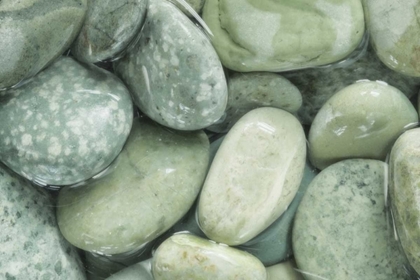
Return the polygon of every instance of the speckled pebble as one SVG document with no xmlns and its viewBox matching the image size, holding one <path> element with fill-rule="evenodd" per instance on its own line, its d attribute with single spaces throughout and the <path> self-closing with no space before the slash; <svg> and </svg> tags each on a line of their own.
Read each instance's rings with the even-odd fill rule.
<svg viewBox="0 0 420 280">
<path fill-rule="evenodd" d="M 116 71 L 126 83 L 130 89 L 135 103 L 145 114 L 160 124 L 179 130 L 195 130 L 204 128 L 214 123 L 222 117 L 227 103 L 227 85 L 223 69 L 218 57 L 209 40 L 200 29 L 196 26 L 178 9 L 171 3 L 165 0 L 150 0 L 145 24 L 139 44 L 124 58 L 115 64 Z"/>
<path fill-rule="evenodd" d="M 85 66 L 68 57 L 63 57 L 32 79 L 33 81 L 17 89 L 5 91 L 3 96 L 0 96 L 0 137 L 0 160 L 17 173 L 39 184 L 58 185 L 70 185 L 92 177 L 107 167 L 117 156 L 121 150 L 127 138 L 131 128 L 133 112 L 132 102 L 128 91 L 119 79 L 110 73 L 93 66 Z"/>
<path fill-rule="evenodd" d="M 289 81 L 285 78 L 277 74 L 260 72 L 262 73 L 236 73 L 230 76 L 228 80 L 228 88 L 229 96 L 225 114 L 222 121 L 215 124 L 206 129 L 215 132 L 227 132 L 243 115 L 252 110 L 261 107 L 272 107 L 282 109 L 291 113 L 295 113 L 300 107 L 302 103 L 302 97 L 298 89 Z"/>
<path fill-rule="evenodd" d="M 404 261 L 394 237 L 385 203 L 385 184 L 387 184 L 387 165 L 383 162 L 375 160 L 353 159 L 339 162 L 323 170 L 311 183 L 299 207 L 295 218 L 293 232 L 293 245 L 294 255 L 298 266 L 307 280 L 332 279 L 348 280 L 361 279 L 369 279 L 394 280 L 411 279 L 405 273 L 403 265 Z"/>
<path fill-rule="evenodd" d="M 148 0 L 89 0 L 88 5 L 88 12 L 82 28 L 77 38 L 73 44 L 71 49 L 72 53 L 78 60 L 86 62 L 96 62 L 120 56 L 130 43 L 137 37 L 144 22 Z"/>
<path fill-rule="evenodd" d="M 18 1 L 10 0 L 2 0 L 0 6 L 0 89 L 8 88 L 17 84 L 25 79 L 35 75 L 65 51 L 76 37 L 82 25 L 87 9 L 87 0 L 22 0 Z"/>
<path fill-rule="evenodd" d="M 36 189 L 0 165 L 0 262 L 0 279 L 11 280 L 45 279 L 64 280 L 86 280 L 83 269 L 76 251 L 64 240 L 57 227 L 52 200 L 44 193 Z"/>
</svg>

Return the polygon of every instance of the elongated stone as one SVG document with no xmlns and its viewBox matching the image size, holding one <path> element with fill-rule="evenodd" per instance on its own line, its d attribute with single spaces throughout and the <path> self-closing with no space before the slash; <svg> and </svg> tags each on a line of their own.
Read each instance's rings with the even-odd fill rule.
<svg viewBox="0 0 420 280">
<path fill-rule="evenodd" d="M 8 88 L 17 84 L 26 79 L 35 75 L 65 51 L 76 37 L 82 25 L 87 9 L 87 0 L 58 0 L 54 1 L 46 0 L 23 0 L 19 1 L 9 0 L 2 0 L 0 6 L 0 89 Z"/>
<path fill-rule="evenodd" d="M 245 114 L 254 109 L 261 107 L 272 107 L 282 109 L 291 113 L 295 113 L 300 107 L 302 103 L 302 97 L 298 89 L 289 81 L 278 74 L 261 72 L 263 73 L 236 73 L 230 76 L 228 82 L 228 88 L 229 96 L 225 114 L 222 121 L 207 128 L 208 130 L 221 133 L 226 132 Z"/>
<path fill-rule="evenodd" d="M 364 32 L 364 18 L 361 0 L 326 0 L 314 1 L 310 0 L 292 1 L 243 0 L 207 0 L 203 10 L 203 18 L 214 35 L 212 40 L 224 66 L 236 71 L 244 72 L 257 71 L 271 71 L 276 72 L 309 67 L 332 63 L 341 60 L 351 53 L 361 42 Z"/>
<path fill-rule="evenodd" d="M 398 249 L 398 245 L 394 237 L 385 205 L 385 187 L 387 183 L 387 164 L 378 160 L 352 159 L 339 162 L 330 166 L 321 172 L 311 183 L 299 207 L 295 218 L 293 232 L 293 245 L 294 255 L 298 266 L 307 280 L 332 279 L 374 279 L 395 280 L 410 279 L 404 269 L 405 262 L 403 256 Z"/>
<path fill-rule="evenodd" d="M 200 29 L 196 26 L 178 9 L 171 3 L 165 0 L 150 0 L 145 24 L 140 41 L 123 59 L 115 64 L 116 71 L 130 88 L 135 104 L 147 115 L 160 124 L 179 130 L 195 130 L 204 128 L 214 123 L 222 117 L 227 103 L 227 86 L 222 66 L 216 53 L 209 40 Z"/>
<path fill-rule="evenodd" d="M 209 150 L 209 144 L 206 136 L 202 131 L 187 133 L 172 131 L 144 119 L 135 119 L 131 134 L 124 148 L 119 157 L 114 171 L 102 179 L 90 185 L 77 188 L 65 188 L 61 190 L 58 199 L 57 217 L 59 226 L 65 238 L 77 247 L 90 252 L 106 254 L 118 254 L 134 250 L 159 236 L 176 223 L 189 209 L 198 195 L 204 179 L 208 164 Z"/>
<path fill-rule="evenodd" d="M 340 160 L 352 158 L 366 158 L 384 160 L 391 149 L 393 143 L 404 130 L 408 126 L 418 122 L 418 114 L 408 98 L 399 90 L 382 82 L 361 81 L 345 88 L 332 96 L 321 109 L 313 121 L 309 134 L 309 153 L 311 162 L 315 167 L 322 169 Z"/>
<path fill-rule="evenodd" d="M 39 184 L 58 185 L 70 185 L 90 178 L 106 168 L 119 154 L 127 138 L 131 128 L 133 112 L 133 107 L 129 92 L 119 79 L 112 74 L 97 67 L 83 65 L 68 57 L 62 57 L 48 68 L 33 78 L 32 82 L 17 89 L 6 91 L 4 96 L 0 96 L 0 118 L 4 121 L 0 122 L 0 159 L 13 170 L 19 174 Z"/>
<path fill-rule="evenodd" d="M 33 279 L 82 280 L 86 279 L 78 255 L 71 245 L 66 242 L 59 232 L 56 222 L 52 200 L 43 192 L 37 190 L 1 165 L 0 166 L 0 246 L 0 279 Z"/>
<path fill-rule="evenodd" d="M 405 253 L 410 263 L 416 271 L 420 274 L 420 258 L 418 253 L 420 249 L 418 242 L 420 235 L 419 220 L 420 222 L 420 207 L 418 203 L 419 194 L 418 193 L 418 184 L 420 176 L 419 167 L 420 151 L 420 147 L 418 143 L 418 138 L 420 135 L 420 129 L 418 128 L 406 132 L 400 136 L 394 145 L 390 157 L 390 196 L 392 205 L 392 209 L 398 235 Z"/>
<path fill-rule="evenodd" d="M 78 60 L 86 62 L 97 62 L 112 58 L 119 56 L 138 35 L 143 24 L 146 14 L 148 0 L 89 0 L 88 5 L 88 12 L 82 28 L 77 38 L 73 44 L 71 49 L 72 53 Z"/>
<path fill-rule="evenodd" d="M 228 279 L 259 280 L 266 280 L 267 276 L 264 266 L 256 258 L 249 254 L 233 248 L 215 243 L 189 234 L 177 234 L 169 238 L 160 245 L 155 253 L 152 266 L 154 279 L 159 280 L 188 279 L 205 279 L 224 280 Z"/>
<path fill-rule="evenodd" d="M 206 235 L 213 240 L 230 245 L 237 245 L 245 243 L 260 233 L 278 218 L 287 208 L 293 199 L 297 191 L 303 175 L 306 153 L 306 141 L 302 127 L 294 116 L 283 110 L 272 108 L 259 108 L 250 112 L 239 120 L 226 136 L 213 161 L 201 193 L 198 208 L 199 225 Z"/>
<path fill-rule="evenodd" d="M 419 24 L 420 0 L 407 0 L 402 3 L 394 0 L 385 0 L 379 2 L 375 0 L 363 0 L 366 17 L 366 24 L 371 37 L 371 42 L 382 62 L 390 68 L 398 72 L 406 75 L 420 77 L 420 47 L 418 43 L 420 39 L 420 28 Z"/>
</svg>

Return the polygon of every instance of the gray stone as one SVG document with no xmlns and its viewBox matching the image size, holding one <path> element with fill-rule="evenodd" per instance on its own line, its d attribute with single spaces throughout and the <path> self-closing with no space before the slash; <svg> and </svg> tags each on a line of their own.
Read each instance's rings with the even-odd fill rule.
<svg viewBox="0 0 420 280">
<path fill-rule="evenodd" d="M 296 269 L 296 265 L 294 261 L 288 261 L 286 262 L 277 264 L 266 268 L 268 277 L 267 280 L 304 280 L 304 279 L 301 273 L 299 273 Z"/>
<path fill-rule="evenodd" d="M 71 49 L 72 53 L 78 60 L 86 62 L 97 62 L 109 59 L 114 59 L 121 55 L 124 50 L 136 39 L 144 22 L 148 0 L 89 0 L 88 5 L 88 12 L 82 28 Z"/>
<path fill-rule="evenodd" d="M 147 115 L 160 124 L 179 130 L 196 130 L 209 126 L 222 117 L 227 103 L 227 86 L 222 66 L 216 53 L 207 37 L 178 9 L 172 4 L 165 0 L 150 0 L 148 12 L 145 24 L 139 44 L 128 53 L 126 57 L 116 63 L 115 67 L 116 71 L 130 88 L 135 104 Z"/>
<path fill-rule="evenodd" d="M 296 113 L 302 103 L 302 97 L 298 89 L 289 81 L 278 74 L 260 72 L 262 73 L 236 73 L 230 76 L 228 82 L 228 101 L 225 114 L 223 121 L 219 122 L 207 128 L 209 130 L 215 132 L 227 132 L 243 115 L 252 110 L 261 107 L 272 107 L 282 109 L 291 113 Z"/>
<path fill-rule="evenodd" d="M 58 185 L 69 185 L 88 179 L 104 169 L 115 159 L 121 150 L 128 136 L 131 127 L 133 114 L 132 103 L 129 92 L 118 78 L 106 71 L 93 66 L 85 66 L 68 57 L 63 57 L 32 79 L 33 81 L 19 88 L 5 91 L 5 95 L 0 97 L 0 117 L 2 121 L 0 125 L 0 159 L 13 170 L 19 174 L 39 184 Z"/>
<path fill-rule="evenodd" d="M 152 259 L 148 259 L 148 260 L 135 264 L 124 269 L 112 275 L 111 277 L 107 278 L 107 280 L 154 280 L 152 273 L 152 267 L 151 269 Z"/>
<path fill-rule="evenodd" d="M 266 270 L 260 261 L 251 255 L 245 252 L 209 241 L 189 234 L 177 234 L 167 239 L 159 246 L 154 255 L 152 267 L 153 275 L 155 280 L 194 279 L 201 279 L 224 280 L 228 279 L 257 280 L 267 280 Z"/>
<path fill-rule="evenodd" d="M 67 187 L 61 190 L 58 198 L 57 219 L 62 233 L 73 245 L 87 251 L 104 254 L 119 254 L 137 249 L 165 232 L 186 214 L 198 195 L 206 174 L 209 154 L 209 144 L 205 133 L 201 131 L 193 132 L 181 132 L 169 130 L 148 120 L 135 119 L 130 137 L 119 157 L 114 171 L 103 178 L 89 185 L 76 188 Z"/>
<path fill-rule="evenodd" d="M 364 158 L 384 160 L 391 149 L 394 142 L 403 131 L 412 125 L 416 125 L 418 121 L 418 114 L 413 105 L 403 93 L 397 89 L 382 82 L 360 81 L 341 90 L 328 100 L 318 113 L 313 122 L 309 134 L 309 156 L 312 164 L 317 168 L 322 169 L 338 161 L 351 158 Z"/>
<path fill-rule="evenodd" d="M 185 3 L 189 5 L 196 13 L 200 14 L 204 5 L 205 1 L 206 0 L 185 0 Z M 190 15 L 190 14 L 186 8 L 185 8 L 183 3 L 181 2 L 184 0 L 167 0 L 169 1 L 176 5 L 179 9 L 188 15 Z"/>
<path fill-rule="evenodd" d="M 11 0 L 2 0 L 0 6 L 0 89 L 8 88 L 12 86 L 16 85 L 22 81 L 35 75 L 49 64 L 66 50 L 77 36 L 82 25 L 87 8 L 87 0 L 23 0 L 19 1 Z"/>
<path fill-rule="evenodd" d="M 385 204 L 385 189 L 387 182 L 387 165 L 383 162 L 375 160 L 359 159 L 352 159 L 339 162 L 323 170 L 311 183 L 299 207 L 295 217 L 293 232 L 293 247 L 295 259 L 300 270 L 307 280 L 332 279 L 348 280 L 361 279 L 372 279 L 393 280 L 410 279 L 404 270 L 404 258 L 398 249 Z"/>
<path fill-rule="evenodd" d="M 316 68 L 284 73 L 281 74 L 291 81 L 301 92 L 303 100 L 302 106 L 298 112 L 299 118 L 302 123 L 310 125 L 318 112 L 327 101 L 331 97 L 337 92 L 359 80 L 367 79 L 373 81 L 383 81 L 397 88 L 409 98 L 417 94 L 419 90 L 420 79 L 405 76 L 389 69 L 379 60 L 372 49 L 368 48 L 367 53 L 357 60 L 323 68 Z"/>
<path fill-rule="evenodd" d="M 84 280 L 85 276 L 76 251 L 62 237 L 57 227 L 52 200 L 43 192 L 34 188 L 25 181 L 10 172 L 0 164 L 0 249 L 0 279 L 15 280 L 42 279 L 71 280 Z"/>
<path fill-rule="evenodd" d="M 264 230 L 284 213 L 296 194 L 302 179 L 306 155 L 306 141 L 302 126 L 294 116 L 287 112 L 279 109 L 266 107 L 253 110 L 239 120 L 226 136 L 213 161 L 202 190 L 198 206 L 198 219 L 200 227 L 209 238 L 215 241 L 231 245 L 240 245 L 252 239 Z"/>
</svg>

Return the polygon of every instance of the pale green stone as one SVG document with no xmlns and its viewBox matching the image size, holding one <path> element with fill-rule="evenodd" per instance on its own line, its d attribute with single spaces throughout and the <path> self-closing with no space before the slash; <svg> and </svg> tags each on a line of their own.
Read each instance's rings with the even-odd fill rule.
<svg viewBox="0 0 420 280">
<path fill-rule="evenodd" d="M 406 75 L 420 77 L 420 48 L 419 44 L 420 36 L 420 0 L 406 0 L 402 2 L 393 0 L 384 0 L 380 1 L 374 0 L 363 0 L 366 17 L 366 24 L 371 38 L 371 42 L 382 62 L 390 68 L 398 72 Z"/>
<path fill-rule="evenodd" d="M 342 89 L 327 101 L 318 113 L 313 122 L 309 134 L 309 154 L 311 162 L 315 167 L 322 169 L 340 160 L 351 158 L 366 158 L 384 160 L 389 152 L 394 142 L 407 126 L 412 125 L 418 122 L 418 114 L 408 98 L 399 90 L 382 82 L 361 81 Z"/>
<path fill-rule="evenodd" d="M 204 5 L 205 1 L 206 0 L 184 0 L 196 13 L 200 14 Z M 183 5 L 184 4 L 180 3 L 182 1 L 174 0 L 167 0 L 173 3 L 181 10 L 188 15 L 190 15 L 190 14 Z"/>
<path fill-rule="evenodd" d="M 291 113 L 295 113 L 300 107 L 302 103 L 302 97 L 298 89 L 290 81 L 277 74 L 260 72 L 262 73 L 236 73 L 230 76 L 228 80 L 228 101 L 225 114 L 221 121 L 207 128 L 208 130 L 216 132 L 227 132 L 243 115 L 252 110 L 261 107 L 272 107 L 282 109 Z"/>
<path fill-rule="evenodd" d="M 237 245 L 245 243 L 260 233 L 278 218 L 287 208 L 295 196 L 301 181 L 305 164 L 306 150 L 306 141 L 302 126 L 294 116 L 287 112 L 276 108 L 259 108 L 250 112 L 239 120 L 226 136 L 213 161 L 202 190 L 198 206 L 198 218 L 200 227 L 210 239 L 230 245 Z"/>
<path fill-rule="evenodd" d="M 183 217 L 192 205 L 198 194 L 202 185 L 208 165 L 209 149 L 208 140 L 204 132 L 200 131 L 190 133 L 173 131 L 144 119 L 134 120 L 133 129 L 125 146 L 119 157 L 114 171 L 102 179 L 92 184 L 76 188 L 65 188 L 60 191 L 58 200 L 57 217 L 60 228 L 65 238 L 77 247 L 87 251 L 106 254 L 118 254 L 134 250 L 162 234 Z"/>
<path fill-rule="evenodd" d="M 148 259 L 148 260 L 135 264 L 124 269 L 114 274 L 110 277 L 105 280 L 154 280 L 152 273 L 152 267 L 151 269 L 152 259 Z"/>
<path fill-rule="evenodd" d="M 221 59 L 223 65 L 233 70 L 244 72 L 255 71 L 282 71 L 328 64 L 343 59 L 356 49 L 361 41 L 364 34 L 364 18 L 362 5 L 360 0 L 298 0 L 275 1 L 269 0 L 207 0 L 203 10 L 203 18 L 213 33 L 212 41 Z"/>
<path fill-rule="evenodd" d="M 378 160 L 352 159 L 339 162 L 330 166 L 317 175 L 310 185 L 299 207 L 295 217 L 293 233 L 293 249 L 297 265 L 307 280 L 332 279 L 348 280 L 361 279 L 370 279 L 393 280 L 412 279 L 406 273 L 404 269 L 405 262 L 396 242 L 385 204 L 385 192 L 387 181 L 387 164 Z"/>
<path fill-rule="evenodd" d="M 169 238 L 159 246 L 155 253 L 152 266 L 154 279 L 159 280 L 189 279 L 200 280 L 205 280 L 209 279 L 216 280 L 239 279 L 246 280 L 267 280 L 266 270 L 260 261 L 251 255 L 245 252 L 209 241 L 189 234 L 177 234 Z"/>
<path fill-rule="evenodd" d="M 268 277 L 267 280 L 304 280 L 304 279 L 301 273 L 299 273 L 296 269 L 296 265 L 294 261 L 288 261 L 286 262 L 277 264 L 266 268 Z"/>
<path fill-rule="evenodd" d="M 392 205 L 393 216 L 395 221 L 396 227 L 402 247 L 410 263 L 417 272 L 420 273 L 420 259 L 419 255 L 420 249 L 420 245 L 418 241 L 420 237 L 420 229 L 419 224 L 420 218 L 419 191 L 420 166 L 419 162 L 420 156 L 420 147 L 419 143 L 420 131 L 419 127 L 406 132 L 400 136 L 394 145 L 390 157 L 390 198 Z"/>
</svg>

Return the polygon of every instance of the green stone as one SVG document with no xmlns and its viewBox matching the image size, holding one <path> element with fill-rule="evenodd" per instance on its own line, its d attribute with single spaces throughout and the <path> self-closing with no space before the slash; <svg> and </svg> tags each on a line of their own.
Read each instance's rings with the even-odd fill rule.
<svg viewBox="0 0 420 280">
<path fill-rule="evenodd" d="M 108 280 L 154 280 L 152 273 L 152 267 L 151 269 L 152 259 L 148 259 L 140 263 L 135 264 L 128 267 L 114 274 L 110 277 L 105 279 Z"/>
<path fill-rule="evenodd" d="M 153 274 L 155 280 L 164 280 L 185 279 L 204 280 L 208 279 L 217 280 L 235 279 L 250 280 L 267 280 L 265 268 L 259 260 L 247 253 L 227 246 L 218 244 L 189 234 L 176 234 L 164 241 L 158 248 L 155 253 L 152 266 Z"/>
<path fill-rule="evenodd" d="M 184 0 L 185 2 L 187 4 L 193 9 L 196 13 L 201 14 L 202 9 L 205 3 L 205 0 Z M 183 0 L 179 1 L 180 0 L 167 0 L 169 1 L 176 5 L 179 9 L 188 15 L 189 15 L 189 13 L 185 8 L 183 4 L 181 3 Z"/>
<path fill-rule="evenodd" d="M 237 245 L 245 243 L 259 234 L 284 213 L 296 194 L 302 178 L 305 164 L 306 152 L 306 141 L 302 126 L 294 116 L 287 112 L 279 109 L 266 107 L 253 110 L 240 119 L 225 137 L 213 161 L 202 190 L 198 206 L 198 219 L 200 227 L 206 235 L 212 240 L 230 245 Z"/>
<path fill-rule="evenodd" d="M 119 254 L 135 250 L 156 238 L 171 227 L 186 214 L 196 198 L 203 183 L 207 168 L 209 153 L 209 144 L 205 133 L 201 131 L 187 133 L 169 130 L 148 120 L 142 119 L 133 122 L 133 128 L 128 140 L 116 163 L 115 170 L 100 180 L 92 184 L 76 188 L 65 188 L 61 190 L 58 198 L 57 219 L 62 233 L 67 240 L 77 247 L 90 252 L 106 254 Z"/>
<path fill-rule="evenodd" d="M 261 0 L 207 0 L 203 10 L 203 18 L 215 36 L 211 38 L 224 66 L 240 72 L 261 71 L 270 71 L 275 72 L 309 67 L 332 63 L 343 59 L 356 49 L 363 37 L 365 28 L 363 10 L 361 0 L 322 0 L 318 1 L 308 0 L 287 0 L 283 1 Z"/>
<path fill-rule="evenodd" d="M 333 164 L 317 175 L 310 185 L 296 213 L 293 231 L 293 245 L 294 255 L 298 266 L 307 280 L 332 279 L 348 280 L 359 279 L 372 279 L 395 280 L 410 279 L 404 270 L 405 260 L 398 248 L 394 235 L 385 204 L 386 196 L 385 192 L 387 181 L 387 164 L 381 161 L 364 159 L 350 159 Z"/>
<path fill-rule="evenodd" d="M 360 81 L 341 90 L 328 100 L 318 113 L 313 122 L 309 134 L 309 154 L 311 162 L 315 167 L 322 169 L 340 160 L 352 158 L 364 158 L 384 160 L 389 152 L 393 143 L 407 127 L 418 122 L 418 114 L 408 98 L 399 90 L 382 82 Z"/>
<path fill-rule="evenodd" d="M 266 268 L 269 280 L 304 280 L 304 279 L 301 273 L 296 270 L 296 265 L 294 261 L 288 261 L 286 262 L 277 264 Z"/>
</svg>

